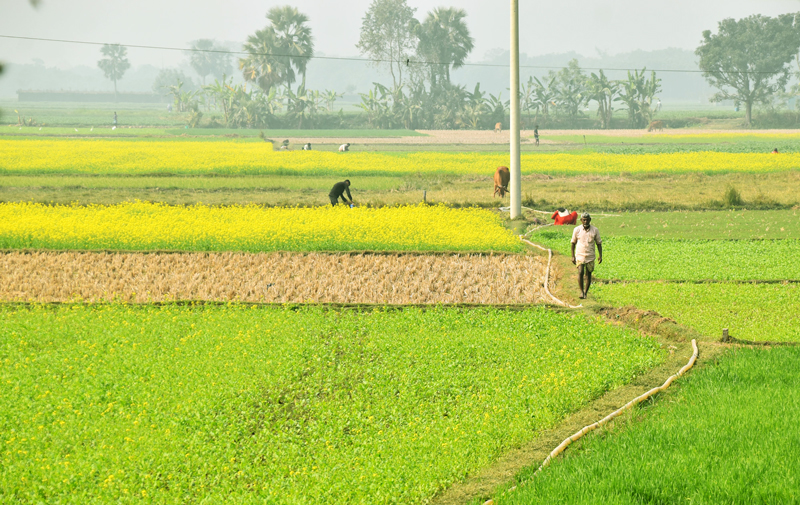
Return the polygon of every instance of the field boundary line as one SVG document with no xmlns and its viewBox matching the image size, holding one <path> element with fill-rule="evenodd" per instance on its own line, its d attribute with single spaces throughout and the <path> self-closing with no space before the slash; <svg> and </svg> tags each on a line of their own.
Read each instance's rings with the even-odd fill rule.
<svg viewBox="0 0 800 505">
<path fill-rule="evenodd" d="M 499 250 L 433 250 L 427 251 L 411 250 L 282 250 L 247 251 L 243 250 L 175 250 L 163 249 L 141 250 L 117 249 L 59 249 L 25 248 L 20 249 L 8 248 L 0 248 L 0 254 L 13 253 L 29 254 L 40 253 L 84 253 L 107 254 L 240 254 L 252 255 L 259 254 L 290 254 L 303 255 L 314 254 L 337 255 L 347 255 L 351 256 L 364 255 L 389 256 L 393 255 L 426 256 L 449 256 L 454 255 L 473 256 L 477 255 L 520 256 L 524 255 L 524 251 L 519 252 Z"/>
<path fill-rule="evenodd" d="M 675 280 L 663 279 L 653 279 L 649 280 L 643 279 L 632 279 L 628 280 L 618 279 L 609 279 L 595 278 L 593 282 L 600 284 L 612 285 L 613 284 L 636 284 L 661 283 L 666 284 L 670 283 L 675 284 L 793 284 L 800 283 L 800 279 L 774 279 L 760 280 L 756 279 L 750 280 L 717 280 L 713 279 L 693 280 L 685 280 L 679 279 Z"/>
<path fill-rule="evenodd" d="M 693 349 L 693 353 L 687 364 L 682 367 L 679 371 L 671 376 L 660 386 L 656 387 L 637 397 L 599 421 L 586 426 L 571 436 L 567 438 L 552 451 L 528 480 L 519 484 L 509 489 L 508 492 L 512 492 L 518 487 L 523 485 L 528 482 L 540 472 L 549 465 L 552 460 L 566 450 L 571 443 L 578 440 L 591 431 L 606 424 L 626 411 L 645 400 L 658 393 L 667 389 L 673 381 L 681 376 L 687 371 L 693 367 L 699 355 L 699 350 L 697 344 L 696 339 L 692 339 L 691 343 Z M 484 503 L 484 505 L 491 505 L 495 502 L 491 498 Z"/>
<path fill-rule="evenodd" d="M 307 302 L 294 302 L 290 303 L 276 302 L 228 301 L 210 300 L 187 300 L 180 300 L 139 302 L 109 301 L 90 302 L 78 300 L 74 301 L 51 301 L 47 302 L 29 301 L 0 301 L 0 308 L 9 307 L 19 307 L 23 308 L 36 307 L 85 306 L 105 306 L 116 305 L 136 307 L 151 306 L 159 307 L 172 306 L 210 306 L 214 307 L 231 306 L 274 308 L 297 310 L 308 307 L 319 307 L 329 309 L 351 309 L 372 311 L 376 309 L 397 310 L 416 308 L 425 310 L 441 308 L 454 309 L 478 309 L 482 308 L 513 311 L 523 311 L 543 307 L 549 310 L 562 311 L 562 307 L 541 303 L 519 304 L 451 303 L 438 303 L 396 304 L 372 303 Z"/>
<path fill-rule="evenodd" d="M 577 306 L 571 305 L 559 299 L 553 295 L 549 289 L 549 277 L 553 254 L 551 249 L 543 247 L 527 240 L 521 234 L 520 240 L 543 251 L 548 251 L 548 262 L 546 270 L 544 285 L 545 291 L 554 301 L 560 305 L 573 309 L 582 308 L 582 304 Z"/>
</svg>

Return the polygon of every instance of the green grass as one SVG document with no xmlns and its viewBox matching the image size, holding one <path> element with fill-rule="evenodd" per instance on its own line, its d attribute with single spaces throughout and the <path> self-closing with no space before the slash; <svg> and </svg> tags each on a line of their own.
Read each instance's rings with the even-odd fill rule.
<svg viewBox="0 0 800 505">
<path fill-rule="evenodd" d="M 800 414 L 800 348 L 776 348 L 769 350 L 737 349 L 718 362 L 692 372 L 688 378 L 681 379 L 678 393 L 669 393 L 665 400 L 634 414 L 637 422 L 618 427 L 604 436 L 590 435 L 580 450 L 572 449 L 525 485 L 513 492 L 496 498 L 498 504 L 568 503 L 573 504 L 711 503 L 735 503 L 748 504 L 800 502 L 800 444 L 796 422 Z"/>
<path fill-rule="evenodd" d="M 671 318 L 683 325 L 693 328 L 711 340 L 720 340 L 723 328 L 728 328 L 730 335 L 738 339 L 760 341 L 800 341 L 800 284 L 743 284 L 721 283 L 704 284 L 686 283 L 659 283 L 646 283 L 599 284 L 592 287 L 593 294 L 599 301 L 618 306 L 635 306 L 640 309 L 656 311 L 663 316 Z"/>
<path fill-rule="evenodd" d="M 795 260 L 800 254 L 800 240 L 688 240 L 611 236 L 603 239 L 603 264 L 596 267 L 595 276 L 604 279 L 635 280 L 732 280 L 736 281 L 759 280 L 800 280 L 800 264 Z M 566 255 L 571 256 L 570 240 L 573 226 L 547 227 L 532 234 L 529 239 Z"/>
<path fill-rule="evenodd" d="M 689 212 L 628 212 L 618 216 L 597 216 L 592 222 L 609 236 L 621 236 L 651 238 L 678 239 L 786 239 L 791 238 L 800 239 L 800 231 L 798 210 L 768 210 L 764 211 L 729 210 L 723 211 Z"/>
<path fill-rule="evenodd" d="M 0 306 L 0 501 L 15 503 L 419 503 L 456 480 L 488 464 L 508 448 L 526 441 L 581 405 L 660 362 L 664 354 L 653 340 L 601 321 L 537 308 L 521 311 L 443 309 L 362 312 L 240 306 L 193 306 L 66 305 L 55 307 Z"/>
</svg>

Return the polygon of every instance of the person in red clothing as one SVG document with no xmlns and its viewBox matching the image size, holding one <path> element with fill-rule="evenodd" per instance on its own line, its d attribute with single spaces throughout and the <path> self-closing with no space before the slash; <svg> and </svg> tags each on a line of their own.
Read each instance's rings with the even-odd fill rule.
<svg viewBox="0 0 800 505">
<path fill-rule="evenodd" d="M 570 212 L 564 208 L 560 208 L 555 211 L 551 217 L 554 221 L 554 225 L 575 225 L 577 221 L 578 216 L 577 212 Z"/>
</svg>

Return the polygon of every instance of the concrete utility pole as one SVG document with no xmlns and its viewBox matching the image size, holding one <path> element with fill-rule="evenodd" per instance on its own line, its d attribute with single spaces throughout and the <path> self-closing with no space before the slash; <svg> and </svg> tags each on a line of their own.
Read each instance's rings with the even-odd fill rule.
<svg viewBox="0 0 800 505">
<path fill-rule="evenodd" d="M 521 215 L 521 172 L 520 149 L 520 109 L 519 90 L 520 86 L 519 69 L 519 0 L 511 0 L 510 77 L 510 91 L 511 95 L 510 106 L 510 179 L 510 218 L 513 219 Z"/>
</svg>

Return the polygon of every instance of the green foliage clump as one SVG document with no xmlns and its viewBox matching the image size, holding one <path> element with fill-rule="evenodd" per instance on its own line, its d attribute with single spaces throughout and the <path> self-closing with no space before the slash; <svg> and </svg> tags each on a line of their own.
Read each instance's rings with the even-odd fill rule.
<svg viewBox="0 0 800 505">
<path fill-rule="evenodd" d="M 504 450 L 519 444 L 592 399 L 660 362 L 664 354 L 653 339 L 577 314 L 563 314 L 536 307 L 525 311 L 432 309 L 355 311 L 314 308 L 227 306 L 112 306 L 0 307 L 0 384 L 0 489 L 8 502 L 183 503 L 326 503 L 423 502 L 443 487 L 494 461 Z"/>
</svg>

